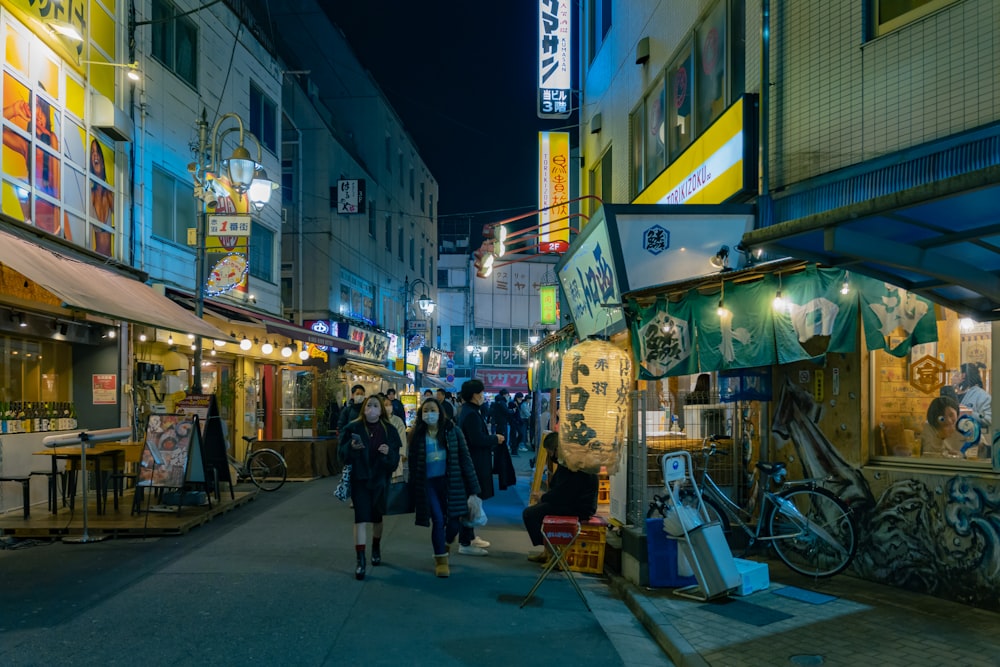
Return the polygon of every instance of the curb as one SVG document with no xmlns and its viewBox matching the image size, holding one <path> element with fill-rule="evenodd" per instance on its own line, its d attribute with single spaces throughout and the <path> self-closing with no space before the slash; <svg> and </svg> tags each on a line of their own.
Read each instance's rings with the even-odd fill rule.
<svg viewBox="0 0 1000 667">
<path fill-rule="evenodd" d="M 629 582 L 619 575 L 606 571 L 605 573 L 609 578 L 612 589 L 620 595 L 630 610 L 670 659 L 678 665 L 684 667 L 707 667 L 710 665 L 675 628 L 668 623 L 661 624 L 658 620 L 663 614 Z"/>
</svg>

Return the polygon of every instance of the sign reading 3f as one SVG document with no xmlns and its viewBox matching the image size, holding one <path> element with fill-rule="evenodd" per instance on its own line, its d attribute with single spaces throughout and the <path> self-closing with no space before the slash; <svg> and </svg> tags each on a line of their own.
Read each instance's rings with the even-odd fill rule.
<svg viewBox="0 0 1000 667">
<path fill-rule="evenodd" d="M 569 118 L 571 111 L 571 68 L 571 0 L 538 0 L 539 4 L 538 98 L 537 114 L 539 118 Z"/>
</svg>

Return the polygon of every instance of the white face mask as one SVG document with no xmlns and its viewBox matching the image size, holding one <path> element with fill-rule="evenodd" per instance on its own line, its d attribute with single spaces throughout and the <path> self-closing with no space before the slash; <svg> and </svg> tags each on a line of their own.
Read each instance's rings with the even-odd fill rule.
<svg viewBox="0 0 1000 667">
<path fill-rule="evenodd" d="M 353 400 L 356 404 L 360 404 L 364 401 L 365 397 L 366 396 L 360 395 L 362 396 L 355 396 Z"/>
<path fill-rule="evenodd" d="M 370 407 L 365 409 L 365 414 L 367 421 L 374 423 L 374 422 L 378 421 L 381 415 L 381 410 L 376 407 Z"/>
<path fill-rule="evenodd" d="M 429 425 L 437 425 L 439 417 L 439 412 L 429 412 L 423 414 L 423 420 Z"/>
</svg>

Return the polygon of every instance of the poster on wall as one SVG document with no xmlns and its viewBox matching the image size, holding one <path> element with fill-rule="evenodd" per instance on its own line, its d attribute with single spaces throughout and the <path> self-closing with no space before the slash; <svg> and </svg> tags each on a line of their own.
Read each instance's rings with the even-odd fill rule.
<svg viewBox="0 0 1000 667">
<path fill-rule="evenodd" d="M 93 405 L 113 405 L 117 403 L 117 374 L 92 374 L 92 381 Z"/>
</svg>

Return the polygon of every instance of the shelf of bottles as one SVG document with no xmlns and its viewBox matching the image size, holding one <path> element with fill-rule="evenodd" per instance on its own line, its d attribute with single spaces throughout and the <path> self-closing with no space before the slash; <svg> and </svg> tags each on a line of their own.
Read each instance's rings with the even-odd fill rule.
<svg viewBox="0 0 1000 667">
<path fill-rule="evenodd" d="M 0 433 L 9 434 L 72 430 L 77 428 L 77 416 L 75 404 L 71 402 L 0 402 Z"/>
</svg>

